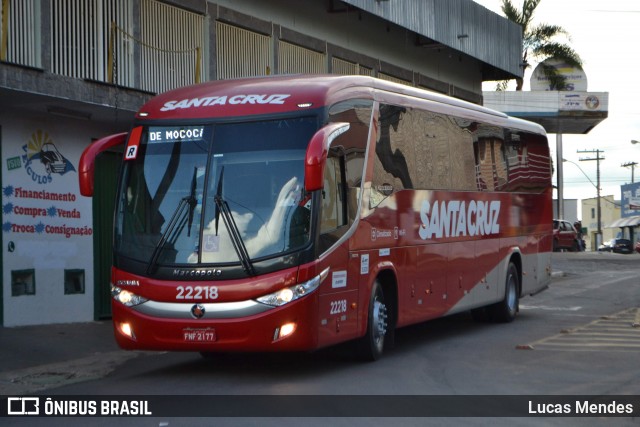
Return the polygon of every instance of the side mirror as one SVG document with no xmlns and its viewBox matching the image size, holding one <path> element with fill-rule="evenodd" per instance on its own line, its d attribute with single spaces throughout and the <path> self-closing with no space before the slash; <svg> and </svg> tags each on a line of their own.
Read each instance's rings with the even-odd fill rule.
<svg viewBox="0 0 640 427">
<path fill-rule="evenodd" d="M 96 157 L 101 153 L 111 148 L 119 145 L 123 145 L 126 140 L 127 133 L 121 133 L 119 134 L 111 135 L 97 140 L 91 144 L 84 150 L 79 162 L 78 173 L 80 192 L 84 196 L 93 197 L 94 187 L 94 169 Z"/>
<path fill-rule="evenodd" d="M 307 149 L 305 161 L 305 190 L 309 192 L 322 189 L 324 182 L 324 168 L 329 148 L 333 140 L 345 132 L 350 128 L 350 124 L 345 122 L 336 122 L 327 125 L 316 132 L 311 139 Z"/>
</svg>

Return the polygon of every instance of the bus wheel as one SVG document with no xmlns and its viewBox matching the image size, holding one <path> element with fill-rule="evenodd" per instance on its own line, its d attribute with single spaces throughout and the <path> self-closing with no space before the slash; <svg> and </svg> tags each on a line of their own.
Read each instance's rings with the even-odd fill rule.
<svg viewBox="0 0 640 427">
<path fill-rule="evenodd" d="M 376 280 L 373 285 L 369 304 L 368 315 L 367 330 L 365 335 L 360 342 L 360 354 L 363 359 L 369 361 L 374 361 L 379 359 L 382 355 L 384 349 L 385 339 L 389 332 L 388 321 L 388 310 L 385 301 L 384 293 L 380 283 Z"/>
<path fill-rule="evenodd" d="M 505 295 L 502 301 L 488 307 L 488 310 L 493 320 L 506 323 L 514 320 L 518 311 L 519 305 L 519 298 L 518 294 L 519 284 L 519 280 L 518 271 L 516 267 L 513 263 L 509 263 L 507 271 L 505 286 Z"/>
</svg>

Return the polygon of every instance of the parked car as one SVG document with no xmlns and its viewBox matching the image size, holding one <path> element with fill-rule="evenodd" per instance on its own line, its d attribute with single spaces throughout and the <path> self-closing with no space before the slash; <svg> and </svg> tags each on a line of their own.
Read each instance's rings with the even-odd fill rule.
<svg viewBox="0 0 640 427">
<path fill-rule="evenodd" d="M 638 241 L 635 246 L 635 248 L 636 252 L 640 253 L 640 241 Z"/>
<path fill-rule="evenodd" d="M 627 239 L 616 238 L 602 244 L 598 249 L 598 251 L 605 252 L 611 252 L 623 254 L 630 254 L 634 251 L 633 245 L 631 241 Z M 638 246 L 636 244 L 636 249 Z"/>
<path fill-rule="evenodd" d="M 579 251 L 582 247 L 581 243 L 578 238 L 578 233 L 572 224 L 568 221 L 555 219 L 553 222 L 553 251 L 556 252 L 565 249 L 571 251 Z"/>
</svg>

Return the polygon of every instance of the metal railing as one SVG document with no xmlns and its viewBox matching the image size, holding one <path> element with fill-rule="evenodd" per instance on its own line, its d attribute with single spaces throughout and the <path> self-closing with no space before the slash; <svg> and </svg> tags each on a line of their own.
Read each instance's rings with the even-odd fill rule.
<svg viewBox="0 0 640 427">
<path fill-rule="evenodd" d="M 285 42 L 281 40 L 278 47 L 278 57 L 279 73 L 283 74 L 302 73 L 316 74 L 317 73 L 327 73 L 327 68 L 326 55 L 291 43 Z"/>
<path fill-rule="evenodd" d="M 2 0 L 0 4 L 0 61 L 9 62 L 22 65 L 41 68 L 40 18 L 41 20 L 40 7 L 40 1 L 36 0 Z"/>
<path fill-rule="evenodd" d="M 107 54 L 111 24 L 114 21 L 121 28 L 132 28 L 133 19 L 131 2 L 127 0 L 51 0 L 51 72 L 71 77 L 103 81 L 107 80 Z M 123 70 L 132 68 L 132 52 L 129 46 L 124 45 L 117 52 L 117 62 Z M 133 86 L 132 72 L 125 79 L 123 74 L 119 83 L 126 86 Z"/>
<path fill-rule="evenodd" d="M 204 59 L 207 55 L 208 21 L 204 16 L 173 6 L 153 0 L 142 0 L 141 5 L 141 32 L 139 40 L 129 34 L 122 35 L 135 43 L 140 51 L 140 88 L 144 90 L 157 93 L 187 85 L 201 82 L 203 76 L 207 75 L 207 63 Z"/>
<path fill-rule="evenodd" d="M 272 42 L 271 37 L 218 21 L 216 25 L 216 31 L 217 79 L 226 79 L 267 75 L 272 74 Z"/>
<path fill-rule="evenodd" d="M 365 67 L 357 63 L 352 62 L 336 57 L 332 57 L 332 74 L 349 75 L 357 75 L 374 76 L 374 72 L 372 68 Z"/>
</svg>

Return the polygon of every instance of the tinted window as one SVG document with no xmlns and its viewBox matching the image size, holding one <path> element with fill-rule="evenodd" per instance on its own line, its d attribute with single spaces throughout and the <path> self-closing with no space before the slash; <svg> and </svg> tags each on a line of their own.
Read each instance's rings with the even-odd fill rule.
<svg viewBox="0 0 640 427">
<path fill-rule="evenodd" d="M 381 104 L 379 111 L 379 128 L 374 165 L 370 203 L 373 208 L 392 193 L 405 189 L 426 189 L 460 191 L 494 191 L 539 192 L 549 188 L 551 177 L 551 166 L 547 142 L 544 136 L 511 130 L 445 114 L 391 105 Z"/>
<path fill-rule="evenodd" d="M 319 251 L 323 252 L 330 247 L 344 235 L 356 218 L 361 199 L 362 178 L 364 173 L 365 155 L 368 141 L 373 102 L 369 100 L 362 100 L 356 99 L 339 103 L 332 106 L 329 111 L 329 122 L 345 122 L 350 124 L 349 129 L 332 141 L 324 171 L 324 185 L 322 193 L 322 205 L 320 215 L 320 233 Z"/>
</svg>

